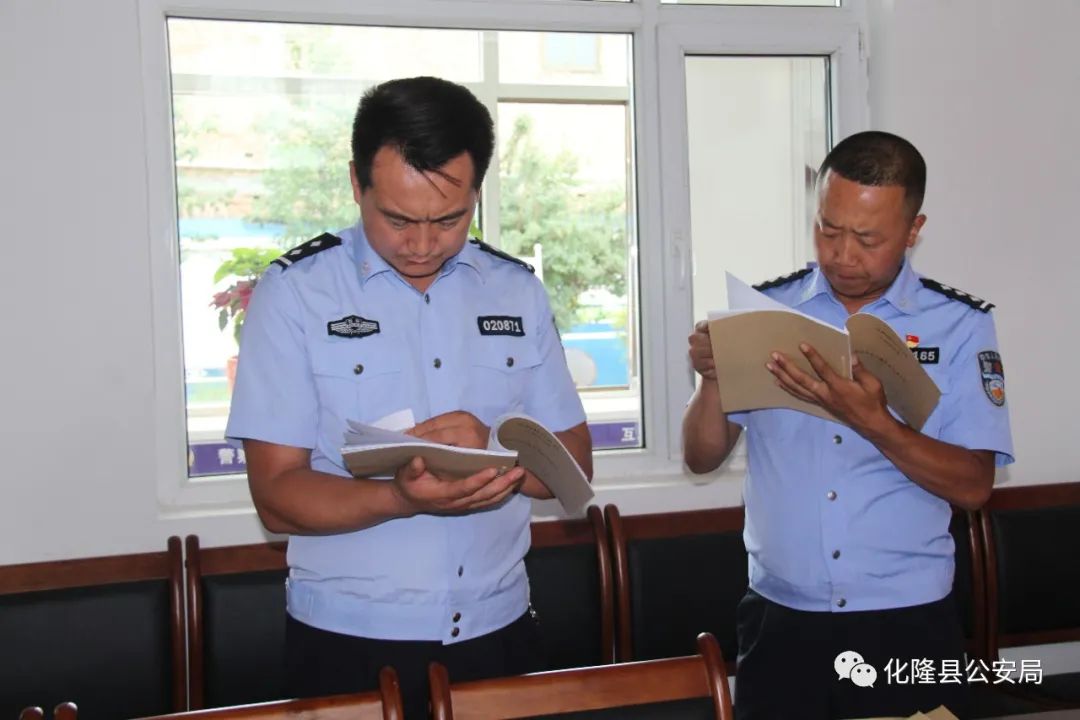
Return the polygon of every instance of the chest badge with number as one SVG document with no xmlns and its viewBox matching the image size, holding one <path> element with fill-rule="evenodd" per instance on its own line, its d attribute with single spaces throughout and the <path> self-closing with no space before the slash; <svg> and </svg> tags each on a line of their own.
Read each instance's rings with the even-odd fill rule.
<svg viewBox="0 0 1080 720">
<path fill-rule="evenodd" d="M 905 338 L 905 343 L 912 352 L 920 364 L 938 364 L 940 356 L 940 347 L 927 347 L 919 345 L 920 340 L 919 336 L 911 334 L 907 334 Z"/>
<path fill-rule="evenodd" d="M 506 336 L 521 337 L 525 336 L 522 320 L 521 316 L 478 316 L 477 321 L 480 334 L 484 336 Z"/>
</svg>

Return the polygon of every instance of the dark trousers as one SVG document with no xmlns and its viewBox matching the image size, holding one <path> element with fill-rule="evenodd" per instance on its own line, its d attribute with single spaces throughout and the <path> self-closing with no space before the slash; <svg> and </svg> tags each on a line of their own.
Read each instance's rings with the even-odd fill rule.
<svg viewBox="0 0 1080 720">
<path fill-rule="evenodd" d="M 288 616 L 286 630 L 286 680 L 291 697 L 312 697 L 368 691 L 378 689 L 378 673 L 384 666 L 392 666 L 397 672 L 402 692 L 407 720 L 427 718 L 429 696 L 427 672 L 429 662 L 436 661 L 447 667 L 451 682 L 524 674 L 547 669 L 536 619 L 529 611 L 510 625 L 481 637 L 449 645 L 438 642 L 381 640 L 349 636 L 314 628 Z"/>
<path fill-rule="evenodd" d="M 967 714 L 967 692 L 963 637 L 951 595 L 935 603 L 889 610 L 841 613 L 797 611 L 772 602 L 750 589 L 738 607 L 739 652 L 734 693 L 737 720 L 824 720 L 886 716 L 907 716 L 944 705 L 962 720 Z M 872 686 L 861 686 L 848 679 L 841 679 L 833 665 L 838 655 L 853 650 L 875 669 L 877 678 Z M 934 669 L 932 683 L 913 683 L 912 660 L 930 661 Z M 942 660 L 958 662 L 960 683 L 942 683 Z M 859 678 L 869 677 L 869 670 L 861 668 Z"/>
</svg>

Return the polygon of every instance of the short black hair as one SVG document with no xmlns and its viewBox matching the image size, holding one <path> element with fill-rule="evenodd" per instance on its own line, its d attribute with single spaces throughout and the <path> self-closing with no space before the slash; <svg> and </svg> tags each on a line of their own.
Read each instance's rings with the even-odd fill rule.
<svg viewBox="0 0 1080 720">
<path fill-rule="evenodd" d="M 905 200 L 912 218 L 919 214 L 925 193 L 927 171 L 924 158 L 914 145 L 902 137 L 884 131 L 866 131 L 851 135 L 840 142 L 828 153 L 819 170 L 819 181 L 823 180 L 829 169 L 853 182 L 868 186 L 899 185 L 905 188 Z"/>
<path fill-rule="evenodd" d="M 374 156 L 383 146 L 390 146 L 397 150 L 410 166 L 422 172 L 436 171 L 463 152 L 467 152 L 473 161 L 474 171 L 473 186 L 479 191 L 494 150 L 494 127 L 492 118 L 486 107 L 465 87 L 439 78 L 425 76 L 392 80 L 369 89 L 360 100 L 352 127 L 352 157 L 361 190 L 372 186 L 371 170 Z"/>
</svg>

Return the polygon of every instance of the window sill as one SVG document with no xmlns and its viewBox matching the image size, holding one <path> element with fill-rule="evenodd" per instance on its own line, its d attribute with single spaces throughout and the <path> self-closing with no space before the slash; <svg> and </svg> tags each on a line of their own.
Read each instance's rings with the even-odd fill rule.
<svg viewBox="0 0 1080 720">
<path fill-rule="evenodd" d="M 742 482 L 745 471 L 745 458 L 739 451 L 717 471 L 703 475 L 694 475 L 674 461 L 628 473 L 627 468 L 646 466 L 644 451 L 622 451 L 598 456 L 593 484 L 596 496 L 592 503 L 601 506 L 611 503 L 616 504 L 624 514 L 676 511 L 741 504 Z M 191 479 L 181 482 L 172 496 L 160 498 L 159 518 L 165 520 L 184 520 L 254 514 L 245 475 L 236 474 Z M 555 500 L 534 501 L 533 518 L 558 518 L 566 515 Z"/>
</svg>

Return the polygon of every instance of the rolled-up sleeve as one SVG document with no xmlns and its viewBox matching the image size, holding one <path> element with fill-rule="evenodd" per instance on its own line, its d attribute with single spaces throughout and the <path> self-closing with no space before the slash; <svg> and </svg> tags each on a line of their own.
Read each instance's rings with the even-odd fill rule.
<svg viewBox="0 0 1080 720">
<path fill-rule="evenodd" d="M 993 317 L 988 313 L 973 313 L 972 330 L 954 357 L 950 369 L 951 391 L 945 395 L 940 439 L 945 442 L 974 450 L 989 450 L 995 452 L 997 466 L 1011 464 L 1014 459 L 1008 408 L 1004 388 L 1004 375 Z"/>
<path fill-rule="evenodd" d="M 249 439 L 310 449 L 315 447 L 317 438 L 318 404 L 306 343 L 300 303 L 295 291 L 278 268 L 271 267 L 256 286 L 243 325 L 237 375 L 225 437 L 234 442 Z"/>
<path fill-rule="evenodd" d="M 540 422 L 549 429 L 556 432 L 566 430 L 585 421 L 586 417 L 582 403 L 568 368 L 565 353 L 554 320 L 547 294 L 542 285 L 537 280 L 534 285 L 538 350 L 540 357 L 540 364 L 531 371 L 524 392 L 524 409 L 526 413 Z"/>
</svg>

